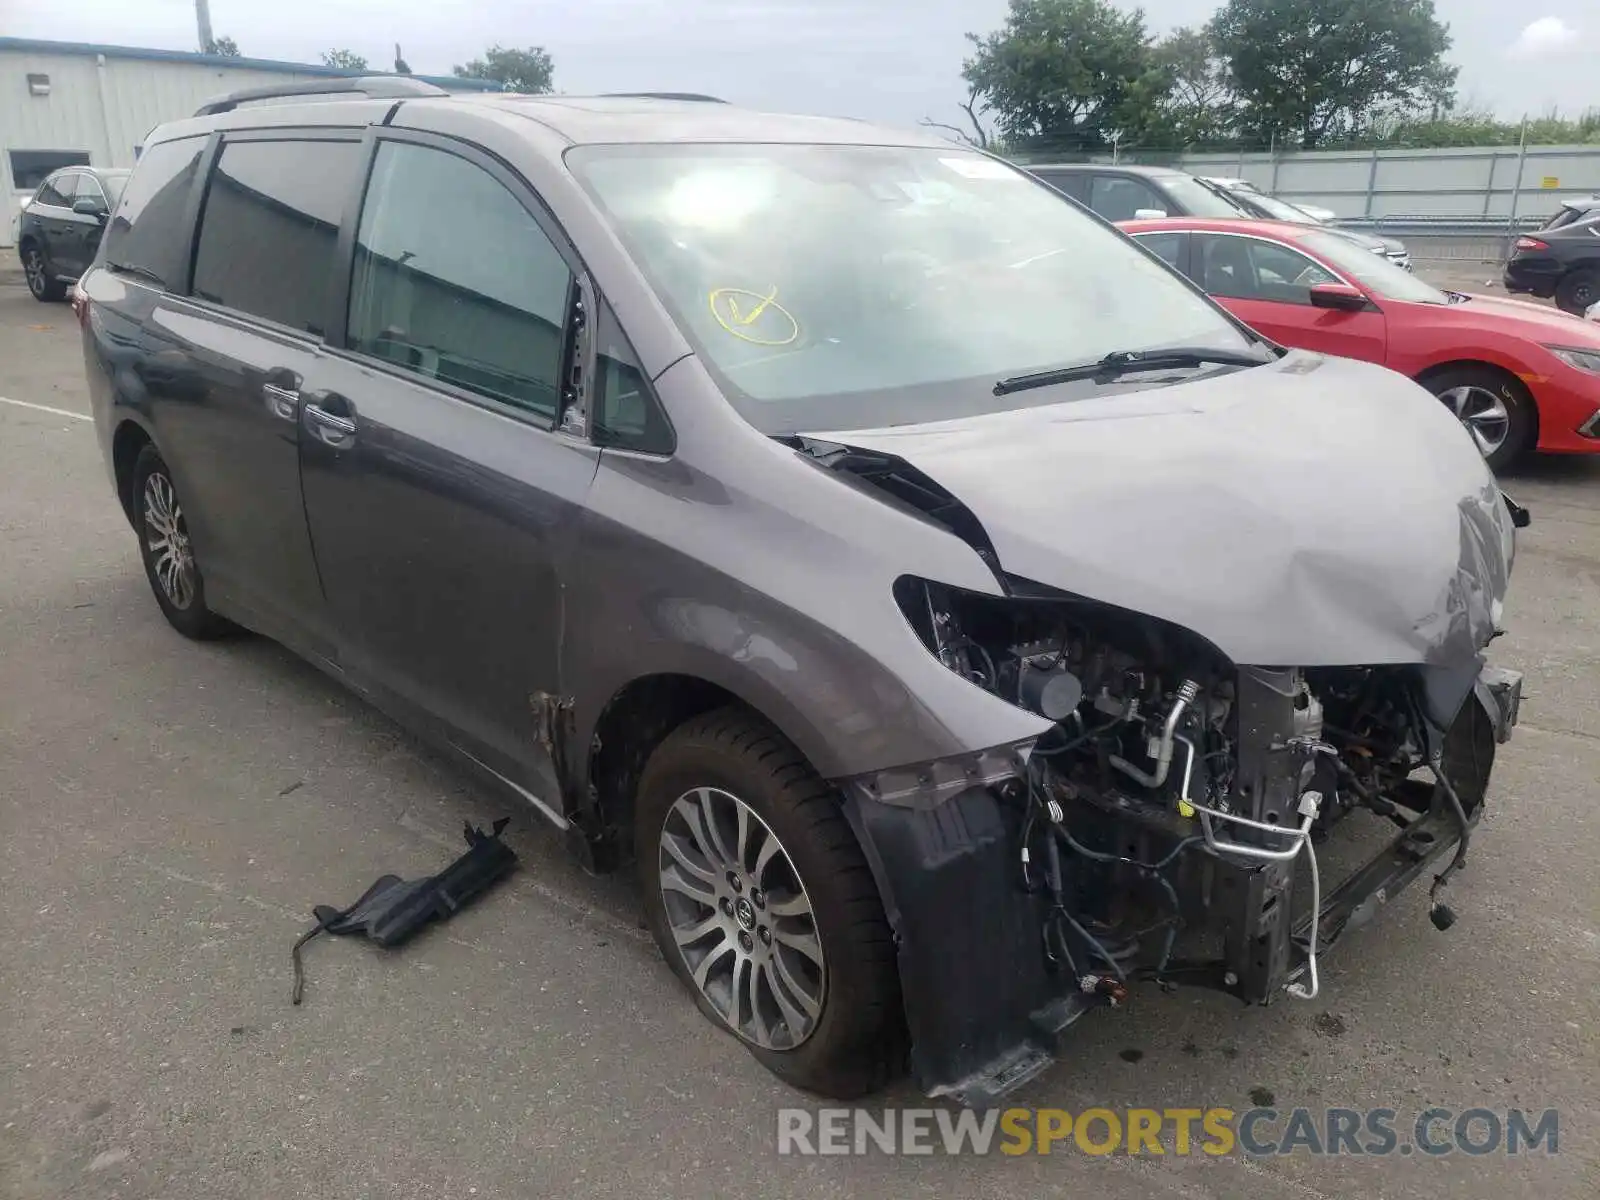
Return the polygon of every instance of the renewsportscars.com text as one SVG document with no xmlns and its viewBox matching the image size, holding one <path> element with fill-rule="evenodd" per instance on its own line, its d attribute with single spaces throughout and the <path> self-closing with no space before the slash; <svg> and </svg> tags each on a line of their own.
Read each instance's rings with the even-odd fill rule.
<svg viewBox="0 0 1600 1200">
<path fill-rule="evenodd" d="M 1273 1109 L 1185 1108 L 1089 1108 L 1076 1113 L 1060 1108 L 1018 1108 L 982 1112 L 941 1108 L 869 1109 L 860 1108 L 780 1109 L 776 1117 L 777 1151 L 784 1155 L 944 1154 L 948 1155 L 1117 1154 L 1244 1156 L 1327 1155 L 1378 1156 L 1514 1155 L 1559 1153 L 1559 1112 L 1553 1109 L 1538 1111 L 1432 1107 L 1407 1112 L 1386 1108 Z"/>
</svg>

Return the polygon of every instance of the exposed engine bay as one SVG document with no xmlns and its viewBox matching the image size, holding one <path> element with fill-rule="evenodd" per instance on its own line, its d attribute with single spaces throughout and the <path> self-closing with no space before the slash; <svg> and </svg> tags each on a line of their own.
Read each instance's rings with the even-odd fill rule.
<svg viewBox="0 0 1600 1200">
<path fill-rule="evenodd" d="M 1031 1015 L 1036 1031 L 1057 1032 L 1087 1008 L 1124 1004 L 1134 981 L 1210 986 L 1252 1002 L 1317 996 L 1317 954 L 1365 920 L 1431 863 L 1444 862 L 1432 881 L 1431 916 L 1441 930 L 1455 922 L 1442 890 L 1462 863 L 1482 806 L 1494 750 L 1515 720 L 1521 676 L 1473 669 L 1454 697 L 1455 720 L 1440 721 L 1426 668 L 1415 664 L 1338 668 L 1238 667 L 1194 633 L 1160 620 L 1044 589 L 986 597 L 904 577 L 896 598 L 924 643 L 952 672 L 1054 724 L 988 792 L 998 812 L 992 829 L 970 804 L 958 834 L 1007 859 L 1005 892 L 1024 897 L 1044 977 L 1055 979 L 1058 997 Z M 1347 879 L 1328 888 L 1319 871 L 1318 849 L 1335 827 L 1358 811 L 1399 829 L 1386 849 Z M 990 1069 L 992 1080 L 947 1089 L 970 1100 L 1013 1086 L 1019 1063 Z"/>
</svg>

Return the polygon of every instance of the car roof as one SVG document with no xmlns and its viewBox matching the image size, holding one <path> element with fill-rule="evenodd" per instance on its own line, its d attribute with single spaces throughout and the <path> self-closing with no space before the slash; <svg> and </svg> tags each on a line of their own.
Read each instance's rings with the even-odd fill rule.
<svg viewBox="0 0 1600 1200">
<path fill-rule="evenodd" d="M 854 119 L 768 112 L 733 105 L 711 98 L 691 98 L 670 94 L 577 96 L 481 92 L 420 94 L 399 98 L 403 109 L 493 110 L 534 121 L 572 145 L 696 142 L 881 145 L 943 149 L 953 155 L 974 152 L 929 134 L 875 125 Z M 361 95 L 319 94 L 313 104 L 300 97 L 290 104 L 260 94 L 248 96 L 248 103 L 217 112 L 206 112 L 162 127 L 161 139 L 197 134 L 219 126 L 237 129 L 325 124 L 347 114 L 364 124 L 383 120 L 396 97 L 387 97 L 380 103 Z"/>
<path fill-rule="evenodd" d="M 1085 163 L 1052 163 L 1027 165 L 1025 169 L 1035 173 L 1045 172 L 1100 173 L 1112 172 L 1139 175 L 1152 178 L 1169 178 L 1189 174 L 1172 168 L 1135 164 Z"/>
</svg>

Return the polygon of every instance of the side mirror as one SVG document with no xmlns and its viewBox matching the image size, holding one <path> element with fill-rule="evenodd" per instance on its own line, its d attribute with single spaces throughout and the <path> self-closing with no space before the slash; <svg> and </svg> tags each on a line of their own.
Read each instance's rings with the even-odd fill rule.
<svg viewBox="0 0 1600 1200">
<path fill-rule="evenodd" d="M 75 200 L 71 210 L 76 214 L 91 216 L 103 219 L 108 215 L 105 206 L 101 201 L 88 197 L 82 197 Z"/>
<path fill-rule="evenodd" d="M 1309 289 L 1311 303 L 1314 307 L 1338 311 L 1353 312 L 1365 310 L 1369 303 L 1367 296 L 1359 289 L 1350 285 L 1338 283 L 1322 283 L 1313 285 Z"/>
<path fill-rule="evenodd" d="M 1163 209 L 1151 208 L 1141 208 L 1135 210 L 1134 219 L 1139 220 L 1162 219 L 1168 216 L 1167 211 Z"/>
</svg>

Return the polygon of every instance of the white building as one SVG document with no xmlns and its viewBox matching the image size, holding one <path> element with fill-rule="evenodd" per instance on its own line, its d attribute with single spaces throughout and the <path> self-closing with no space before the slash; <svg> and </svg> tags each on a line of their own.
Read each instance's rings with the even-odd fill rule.
<svg viewBox="0 0 1600 1200">
<path fill-rule="evenodd" d="M 46 174 L 65 165 L 131 167 L 149 131 L 164 122 L 189 116 L 208 99 L 241 89 L 355 74 L 322 66 L 172 51 L 0 37 L 0 228 L 0 246 L 10 246 L 17 205 L 31 195 Z M 477 90 L 498 87 L 478 81 L 420 76 L 427 81 L 456 89 Z"/>
</svg>

